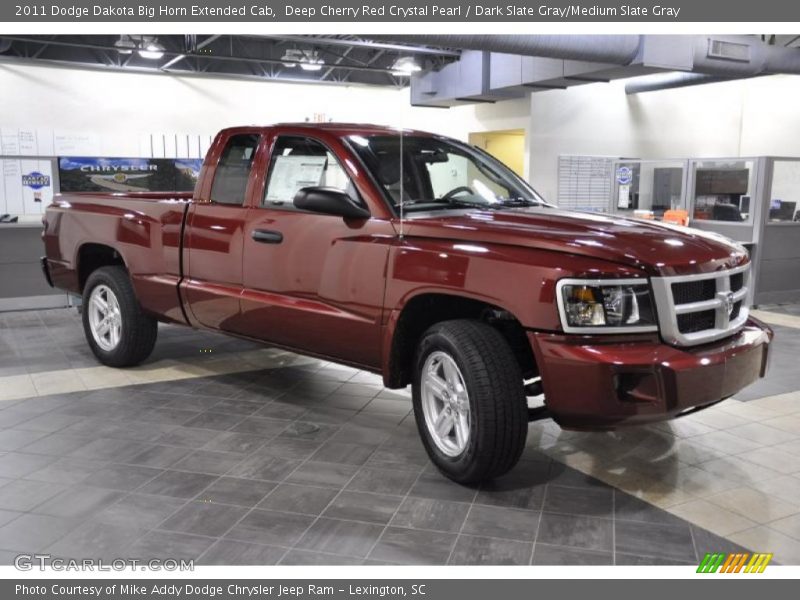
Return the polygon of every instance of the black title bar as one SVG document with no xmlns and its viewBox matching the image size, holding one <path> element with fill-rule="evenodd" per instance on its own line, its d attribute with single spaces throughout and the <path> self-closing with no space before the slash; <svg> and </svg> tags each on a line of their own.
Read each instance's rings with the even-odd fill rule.
<svg viewBox="0 0 800 600">
<path fill-rule="evenodd" d="M 800 20 L 800 3 L 794 0 L 675 0 L 636 2 L 629 3 L 605 0 L 578 2 L 567 0 L 518 0 L 511 2 L 474 2 L 470 0 L 295 0 L 143 0 L 4 0 L 0 5 L 0 21 L 7 22 L 255 22 L 465 22 L 718 22 L 790 22 Z"/>
</svg>

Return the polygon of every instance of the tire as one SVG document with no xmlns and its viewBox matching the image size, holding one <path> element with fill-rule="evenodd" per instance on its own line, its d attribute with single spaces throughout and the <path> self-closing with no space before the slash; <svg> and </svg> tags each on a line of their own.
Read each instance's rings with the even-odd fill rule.
<svg viewBox="0 0 800 600">
<path fill-rule="evenodd" d="M 439 323 L 428 329 L 421 339 L 415 354 L 412 390 L 414 413 L 421 438 L 431 460 L 444 475 L 456 482 L 466 484 L 489 480 L 505 473 L 516 465 L 524 449 L 528 429 L 527 404 L 520 367 L 508 343 L 498 331 L 482 322 L 469 320 L 453 320 Z M 454 373 L 447 360 L 455 364 L 456 385 L 439 394 L 441 387 Z M 435 434 L 437 421 L 445 431 L 450 426 L 440 419 L 453 420 L 452 432 L 446 436 Z M 463 419 L 465 406 L 469 407 L 467 418 Z M 459 389 L 463 383 L 467 397 Z M 463 434 L 465 422 L 469 434 Z M 439 377 L 440 381 L 431 377 L 431 373 Z"/>
<path fill-rule="evenodd" d="M 82 320 L 86 339 L 93 353 L 102 364 L 113 367 L 128 367 L 140 364 L 152 353 L 157 337 L 157 321 L 142 312 L 126 270 L 119 266 L 106 266 L 98 269 L 91 273 L 84 287 L 82 302 Z M 112 308 L 104 313 L 93 300 L 93 294 Z M 102 318 L 103 314 L 112 316 L 106 319 Z M 103 327 L 104 321 L 108 327 Z"/>
</svg>

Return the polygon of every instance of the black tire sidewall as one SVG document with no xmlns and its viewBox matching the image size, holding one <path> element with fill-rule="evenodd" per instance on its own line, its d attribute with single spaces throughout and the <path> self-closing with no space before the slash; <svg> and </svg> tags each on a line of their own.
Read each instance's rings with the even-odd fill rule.
<svg viewBox="0 0 800 600">
<path fill-rule="evenodd" d="M 430 458 L 440 469 L 451 475 L 467 474 L 474 463 L 474 458 L 480 447 L 481 422 L 478 403 L 476 401 L 474 392 L 475 386 L 471 374 L 459 349 L 451 339 L 442 331 L 436 331 L 424 337 L 415 356 L 412 391 L 414 414 L 423 443 Z M 460 455 L 453 457 L 444 454 L 435 444 L 428 429 L 422 407 L 421 390 L 421 378 L 423 367 L 428 356 L 435 351 L 442 351 L 448 354 L 456 363 L 466 384 L 470 406 L 470 437 L 468 446 Z"/>
<path fill-rule="evenodd" d="M 126 271 L 120 267 L 109 266 L 100 268 L 91 273 L 84 287 L 82 298 L 82 319 L 86 340 L 95 356 L 104 364 L 109 366 L 120 367 L 130 366 L 143 360 L 138 355 L 134 337 L 142 333 L 135 328 L 150 327 L 155 327 L 155 322 L 142 313 Z M 91 331 L 89 312 L 89 300 L 94 289 L 100 285 L 105 285 L 113 292 L 120 307 L 121 321 L 120 341 L 112 351 L 105 350 L 98 345 Z"/>
</svg>

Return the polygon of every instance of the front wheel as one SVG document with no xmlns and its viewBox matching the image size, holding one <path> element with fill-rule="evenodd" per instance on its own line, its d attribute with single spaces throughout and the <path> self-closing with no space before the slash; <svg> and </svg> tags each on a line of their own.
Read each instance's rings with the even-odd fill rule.
<svg viewBox="0 0 800 600">
<path fill-rule="evenodd" d="M 506 340 L 497 330 L 482 322 L 469 320 L 455 320 L 435 324 L 425 333 L 416 351 L 412 391 L 415 417 L 423 443 L 432 461 L 449 478 L 460 483 L 475 483 L 502 475 L 516 464 L 524 448 L 528 429 L 527 408 L 522 375 L 516 359 Z"/>
<path fill-rule="evenodd" d="M 82 305 L 82 318 L 85 336 L 91 349 L 100 362 L 108 366 L 119 367 L 135 366 L 145 360 L 152 352 L 157 336 L 157 321 L 143 312 L 136 297 L 127 272 L 120 266 L 109 266 L 96 269 L 88 278 L 83 292 Z"/>
</svg>

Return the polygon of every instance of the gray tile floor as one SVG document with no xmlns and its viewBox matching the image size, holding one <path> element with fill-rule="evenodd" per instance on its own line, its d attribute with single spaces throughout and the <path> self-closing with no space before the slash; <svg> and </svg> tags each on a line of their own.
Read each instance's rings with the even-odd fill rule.
<svg viewBox="0 0 800 600">
<path fill-rule="evenodd" d="M 738 551 L 737 545 L 547 457 L 530 446 L 518 467 L 505 477 L 479 487 L 458 486 L 440 476 L 430 464 L 417 437 L 407 395 L 382 389 L 371 376 L 320 362 L 268 370 L 31 398 L 0 403 L 0 561 L 8 564 L 17 553 L 46 552 L 58 557 L 160 557 L 197 559 L 200 564 L 696 564 L 705 552 Z M 72 312 L 53 311 L 0 316 L 0 363 L 6 369 L 57 368 L 89 359 Z M 239 350 L 250 344 L 162 326 L 157 356 L 188 357 L 199 340 Z M 10 367 L 7 357 L 40 357 L 33 367 L 24 360 Z"/>
<path fill-rule="evenodd" d="M 800 354 L 800 333 L 797 329 L 776 325 L 770 325 L 775 334 L 770 362 L 770 369 L 768 377 L 757 382 L 736 395 L 737 399 L 743 401 L 792 392 L 800 390 L 800 370 L 797 365 L 797 358 Z M 781 314 L 793 314 L 789 307 L 799 306 L 796 310 L 800 314 L 800 305 L 782 306 Z"/>
<path fill-rule="evenodd" d="M 99 365 L 89 349 L 82 334 L 81 319 L 77 309 L 55 309 L 49 310 L 10 312 L 0 312 L 0 376 L 39 372 L 71 368 L 92 367 Z M 180 359 L 196 355 L 199 347 L 212 343 L 217 352 L 239 351 L 260 348 L 255 344 L 224 336 L 195 331 L 188 328 L 161 326 L 159 330 L 158 342 L 149 362 L 165 358 Z"/>
</svg>

